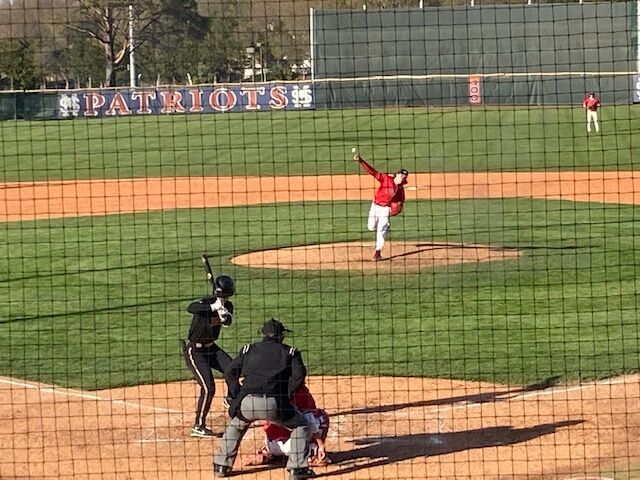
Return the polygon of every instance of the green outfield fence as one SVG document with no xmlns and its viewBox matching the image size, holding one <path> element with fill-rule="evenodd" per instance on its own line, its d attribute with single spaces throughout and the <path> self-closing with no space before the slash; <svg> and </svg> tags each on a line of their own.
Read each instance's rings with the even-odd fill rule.
<svg viewBox="0 0 640 480">
<path fill-rule="evenodd" d="M 233 358 L 247 352 L 245 345 L 260 340 L 262 323 L 274 317 L 290 329 L 283 341 L 299 350 L 307 371 L 305 383 L 316 407 L 293 397 L 309 428 L 310 456 L 302 455 L 319 477 L 342 479 L 640 479 L 640 330 L 638 321 L 640 149 L 639 13 L 637 2 L 512 3 L 399 1 L 203 0 L 70 1 L 0 0 L 0 479 L 212 479 L 231 419 L 224 402 L 229 390 L 221 364 L 206 367 L 209 337 L 189 339 L 194 301 L 214 302 L 201 257 L 207 254 L 214 278 L 225 274 L 235 281 L 233 323 L 221 328 L 216 344 Z M 231 471 L 232 478 L 303 478 L 301 471 L 287 472 L 288 437 L 257 422 L 246 431 Z M 399 201 L 400 169 L 408 170 L 402 213 L 389 218 L 390 204 Z M 596 123 L 583 104 L 590 91 L 598 98 Z M 357 153 L 380 174 L 376 177 L 354 158 Z M 389 184 L 373 204 L 380 180 Z M 197 400 L 213 393 L 210 409 Z"/>
</svg>

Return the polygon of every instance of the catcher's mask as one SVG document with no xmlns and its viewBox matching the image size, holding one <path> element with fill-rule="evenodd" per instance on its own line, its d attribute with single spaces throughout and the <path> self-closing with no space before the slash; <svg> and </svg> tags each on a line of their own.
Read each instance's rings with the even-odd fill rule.
<svg viewBox="0 0 640 480">
<path fill-rule="evenodd" d="M 273 338 L 280 340 L 284 339 L 285 333 L 286 332 L 292 333 L 292 331 L 288 329 L 279 321 L 274 318 L 272 318 L 265 322 L 261 330 L 264 337 Z"/>
<path fill-rule="evenodd" d="M 226 275 L 221 275 L 216 277 L 214 281 L 215 293 L 216 297 L 225 298 L 233 296 L 235 292 L 235 284 L 234 280 L 230 277 Z"/>
</svg>

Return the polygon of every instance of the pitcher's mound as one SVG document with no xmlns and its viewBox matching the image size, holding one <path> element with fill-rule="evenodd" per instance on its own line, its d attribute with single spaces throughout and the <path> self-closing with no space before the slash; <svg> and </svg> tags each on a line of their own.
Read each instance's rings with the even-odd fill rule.
<svg viewBox="0 0 640 480">
<path fill-rule="evenodd" d="M 230 260 L 236 264 L 250 267 L 301 270 L 370 270 L 411 271 L 438 266 L 468 262 L 480 262 L 510 259 L 520 256 L 520 252 L 514 249 L 482 245 L 418 242 L 403 242 L 395 241 L 386 243 L 383 253 L 383 259 L 376 262 L 371 261 L 374 251 L 373 243 L 351 242 L 288 247 L 272 250 L 252 252 L 234 257 Z"/>
</svg>

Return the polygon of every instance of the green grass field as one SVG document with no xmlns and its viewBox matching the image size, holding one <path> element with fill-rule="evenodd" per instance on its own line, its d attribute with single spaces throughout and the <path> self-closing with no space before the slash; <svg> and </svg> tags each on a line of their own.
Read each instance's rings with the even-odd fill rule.
<svg viewBox="0 0 640 480">
<path fill-rule="evenodd" d="M 223 331 L 221 344 L 232 353 L 257 336 L 257 329 L 265 319 L 275 314 L 295 331 L 291 342 L 301 349 L 312 374 L 377 374 L 466 378 L 521 384 L 556 375 L 569 379 L 603 377 L 638 369 L 640 355 L 636 285 L 640 263 L 637 234 L 640 225 L 636 207 L 522 199 L 426 201 L 409 204 L 404 215 L 394 222 L 395 238 L 493 244 L 522 249 L 521 259 L 445 267 L 418 273 L 390 274 L 281 271 L 240 267 L 230 264 L 229 257 L 243 252 L 290 245 L 371 239 L 362 222 L 352 220 L 366 215 L 367 203 L 317 203 L 189 210 L 3 224 L 0 233 L 0 283 L 3 299 L 0 305 L 0 374 L 83 388 L 94 388 L 191 378 L 179 355 L 177 339 L 186 335 L 191 320 L 185 306 L 207 291 L 197 256 L 208 251 L 214 267 L 233 274 L 238 283 L 236 324 Z"/>
<path fill-rule="evenodd" d="M 605 106 L 601 111 L 602 134 L 587 137 L 584 124 L 584 111 L 580 108 L 553 108 L 405 109 L 252 113 L 247 114 L 162 116 L 37 122 L 0 122 L 0 135 L 2 139 L 0 181 L 14 181 L 191 175 L 273 175 L 355 173 L 357 166 L 349 161 L 352 146 L 359 145 L 365 157 L 394 170 L 401 164 L 413 171 L 589 169 L 635 169 L 640 161 L 631 154 L 640 146 L 640 106 Z"/>
<path fill-rule="evenodd" d="M 232 208 L 186 210 L 9 223 L 0 224 L 0 374 L 82 388 L 93 388 L 190 378 L 179 354 L 177 339 L 187 335 L 190 319 L 185 306 L 208 291 L 197 257 L 207 251 L 216 269 L 237 277 L 236 323 L 223 331 L 221 343 L 231 353 L 257 337 L 257 329 L 265 319 L 275 315 L 296 331 L 291 341 L 303 351 L 311 374 L 377 374 L 466 378 L 520 384 L 558 375 L 570 380 L 608 376 L 640 369 L 640 334 L 637 322 L 640 218 L 637 207 L 523 199 L 487 200 L 412 201 L 394 224 L 394 239 L 479 243 L 519 248 L 524 256 L 516 260 L 444 267 L 418 273 L 390 274 L 272 270 L 237 267 L 228 260 L 234 255 L 255 250 L 296 245 L 373 239 L 364 228 L 367 202 L 282 204 Z M 189 175 L 244 175 L 356 173 L 349 148 L 356 143 L 379 168 L 403 166 L 419 171 L 491 170 L 636 169 L 640 111 L 637 107 L 621 106 L 603 108 L 603 135 L 585 137 L 582 109 L 430 109 L 334 111 L 2 123 L 2 181 Z"/>
</svg>

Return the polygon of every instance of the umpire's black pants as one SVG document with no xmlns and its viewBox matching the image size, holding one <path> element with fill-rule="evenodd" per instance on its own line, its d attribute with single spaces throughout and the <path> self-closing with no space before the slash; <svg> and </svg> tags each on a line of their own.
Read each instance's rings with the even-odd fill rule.
<svg viewBox="0 0 640 480">
<path fill-rule="evenodd" d="M 187 366 L 193 374 L 200 387 L 200 393 L 197 404 L 196 411 L 195 426 L 206 427 L 206 420 L 215 392 L 215 386 L 212 368 L 223 373 L 232 360 L 230 356 L 216 344 L 207 347 L 197 348 L 194 342 L 189 342 L 184 352 L 184 355 Z"/>
</svg>

